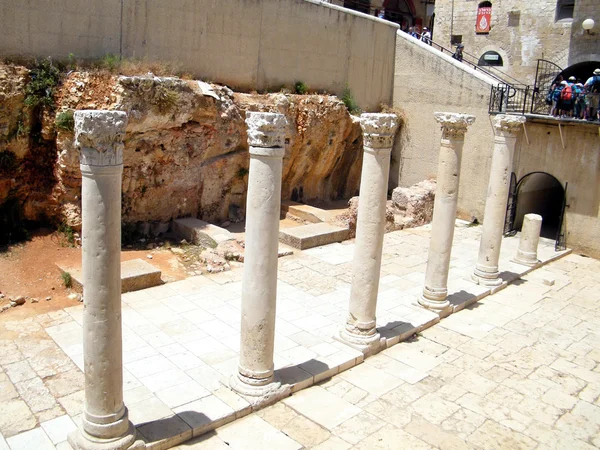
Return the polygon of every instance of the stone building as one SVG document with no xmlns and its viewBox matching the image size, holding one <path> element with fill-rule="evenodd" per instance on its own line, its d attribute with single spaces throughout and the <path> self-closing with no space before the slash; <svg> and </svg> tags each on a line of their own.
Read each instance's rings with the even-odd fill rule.
<svg viewBox="0 0 600 450">
<path fill-rule="evenodd" d="M 474 56 L 480 65 L 493 66 L 525 84 L 534 84 L 538 59 L 542 59 L 550 61 L 564 69 L 574 64 L 586 61 L 600 61 L 600 2 L 596 0 L 539 0 L 535 1 L 515 0 L 491 1 L 463 0 L 435 0 L 435 31 L 434 40 L 447 48 L 463 42 L 466 52 Z M 582 22 L 589 17 L 595 21 L 595 27 L 587 33 L 582 27 Z"/>
</svg>

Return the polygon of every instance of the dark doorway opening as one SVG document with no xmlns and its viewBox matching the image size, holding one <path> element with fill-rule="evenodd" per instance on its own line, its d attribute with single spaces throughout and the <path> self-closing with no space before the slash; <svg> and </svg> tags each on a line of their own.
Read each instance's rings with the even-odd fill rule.
<svg viewBox="0 0 600 450">
<path fill-rule="evenodd" d="M 541 236 L 559 241 L 561 237 L 565 204 L 565 190 L 560 182 L 553 176 L 544 172 L 533 172 L 522 177 L 516 185 L 509 201 L 508 209 L 512 209 L 513 213 L 506 218 L 511 217 L 512 223 L 509 227 L 513 232 L 522 229 L 524 215 L 531 213 L 539 214 L 543 219 L 542 223 Z"/>
</svg>

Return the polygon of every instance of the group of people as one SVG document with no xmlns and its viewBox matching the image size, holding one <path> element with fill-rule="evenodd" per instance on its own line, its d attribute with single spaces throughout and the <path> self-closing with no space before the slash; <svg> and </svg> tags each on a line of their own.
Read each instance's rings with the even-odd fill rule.
<svg viewBox="0 0 600 450">
<path fill-rule="evenodd" d="M 431 45 L 432 42 L 431 37 L 431 33 L 426 26 L 423 28 L 422 32 L 418 32 L 420 31 L 418 26 L 414 26 L 416 27 L 409 27 L 408 30 L 408 34 L 413 37 L 424 42 L 425 43 Z"/>
<path fill-rule="evenodd" d="M 570 118 L 592 121 L 600 121 L 600 111 L 599 107 L 600 93 L 600 68 L 594 70 L 593 75 L 584 83 L 572 76 L 566 81 L 560 75 L 551 87 L 546 98 L 546 102 L 550 107 L 550 115 L 557 117 Z"/>
</svg>

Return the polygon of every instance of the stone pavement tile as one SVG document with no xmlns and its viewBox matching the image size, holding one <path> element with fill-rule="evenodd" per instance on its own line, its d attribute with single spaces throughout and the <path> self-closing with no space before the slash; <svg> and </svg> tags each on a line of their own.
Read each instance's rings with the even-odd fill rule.
<svg viewBox="0 0 600 450">
<path fill-rule="evenodd" d="M 435 425 L 422 418 L 417 414 L 415 414 L 411 422 L 404 426 L 403 430 L 431 445 L 442 450 L 469 450 L 473 448 L 456 435 L 445 430 L 441 426 Z"/>
<path fill-rule="evenodd" d="M 233 409 L 236 413 L 236 419 L 244 416 L 251 412 L 251 406 L 249 402 L 241 396 L 228 387 L 224 386 L 212 392 L 217 398 L 226 404 Z"/>
<path fill-rule="evenodd" d="M 44 422 L 61 416 L 65 414 L 65 410 L 57 403 L 54 407 L 39 412 L 33 413 L 39 423 Z"/>
<path fill-rule="evenodd" d="M 0 450 L 10 450 L 6 441 L 2 435 L 0 433 Z"/>
<path fill-rule="evenodd" d="M 364 390 L 376 396 L 380 396 L 404 383 L 403 381 L 385 372 L 367 364 L 362 364 L 340 374 L 341 378 Z"/>
<path fill-rule="evenodd" d="M 416 384 L 412 385 L 410 384 L 404 384 L 381 396 L 381 399 L 385 400 L 398 407 L 402 408 L 410 405 L 414 402 L 428 393 L 428 391 Z"/>
<path fill-rule="evenodd" d="M 320 444 L 316 446 L 312 447 L 312 450 L 347 450 L 353 446 L 340 438 L 336 436 L 331 436 L 330 438 Z"/>
<path fill-rule="evenodd" d="M 19 399 L 0 402 L 0 432 L 4 437 L 8 438 L 12 436 L 35 427 L 37 423 L 36 419 L 25 402 Z"/>
<path fill-rule="evenodd" d="M 173 448 L 175 450 L 228 450 L 231 448 L 219 438 L 214 431 L 213 431 L 193 439 Z"/>
<path fill-rule="evenodd" d="M 173 385 L 162 390 L 155 391 L 155 395 L 170 408 L 174 408 L 209 395 L 211 393 L 195 381 L 189 381 Z"/>
<path fill-rule="evenodd" d="M 57 399 L 61 406 L 62 406 L 69 416 L 73 417 L 83 412 L 83 406 L 85 395 L 84 390 L 81 390 L 68 395 Z"/>
<path fill-rule="evenodd" d="M 581 367 L 571 362 L 565 360 L 560 358 L 550 365 L 551 368 L 559 372 L 567 373 L 583 380 L 590 383 L 600 384 L 600 373 L 594 372 L 587 369 Z"/>
<path fill-rule="evenodd" d="M 444 430 L 456 434 L 462 439 L 466 441 L 467 437 L 478 428 L 486 421 L 486 417 L 465 408 L 461 408 L 451 416 L 442 422 L 440 426 Z"/>
<path fill-rule="evenodd" d="M 527 396 L 524 396 L 523 400 L 512 408 L 516 411 L 539 422 L 549 425 L 554 424 L 559 417 L 565 412 L 553 406 L 547 404 L 538 399 Z"/>
<path fill-rule="evenodd" d="M 491 331 L 495 328 L 494 325 L 479 321 L 471 317 L 465 317 L 468 315 L 458 313 L 460 314 L 453 314 L 440 322 L 439 326 L 472 338 L 479 339 L 483 338 Z"/>
<path fill-rule="evenodd" d="M 485 359 L 489 355 L 497 350 L 497 347 L 491 344 L 478 340 L 473 339 L 458 346 L 457 349 L 459 351 L 481 359 Z"/>
<path fill-rule="evenodd" d="M 484 424 L 471 434 L 466 440 L 478 448 L 503 450 L 508 449 L 514 450 L 521 449 L 533 449 L 539 444 L 529 437 L 521 433 L 499 424 L 488 419 Z"/>
<path fill-rule="evenodd" d="M 398 450 L 400 444 L 404 448 L 414 450 L 428 450 L 432 448 L 430 445 L 410 434 L 392 425 L 388 424 L 357 444 L 354 448 L 358 450 Z"/>
<path fill-rule="evenodd" d="M 153 392 L 157 392 L 191 381 L 190 376 L 180 369 L 174 368 L 169 370 L 164 371 L 139 379 L 140 382 Z"/>
<path fill-rule="evenodd" d="M 301 416 L 295 411 L 284 403 L 283 402 L 279 402 L 262 410 L 257 411 L 256 415 L 262 418 L 276 428 L 281 430 L 290 422 L 294 419 Z"/>
<path fill-rule="evenodd" d="M 22 360 L 17 362 L 5 365 L 4 368 L 6 374 L 9 378 L 12 383 L 17 383 L 23 381 L 29 380 L 38 377 L 36 373 L 31 367 L 28 360 Z"/>
<path fill-rule="evenodd" d="M 427 376 L 427 373 L 416 369 L 388 356 L 386 350 L 365 360 L 365 364 L 370 365 L 402 380 L 413 384 L 418 382 Z"/>
<path fill-rule="evenodd" d="M 206 366 L 197 367 L 193 369 L 186 371 L 186 374 L 190 376 L 193 380 L 197 382 L 201 385 L 208 390 L 212 392 L 221 388 L 224 384 L 228 385 L 229 376 L 226 377 L 214 369 L 210 367 L 205 365 Z"/>
<path fill-rule="evenodd" d="M 252 415 L 241 419 L 231 424 L 217 430 L 217 436 L 222 440 L 227 443 L 232 450 L 262 450 L 266 448 L 275 448 L 283 450 L 292 450 L 301 449 L 302 445 L 287 436 L 257 416 Z"/>
<path fill-rule="evenodd" d="M 169 408 L 161 401 L 155 397 L 150 397 L 150 398 L 131 404 L 127 405 L 129 412 L 129 417 L 133 424 L 137 426 L 167 417 L 173 416 L 173 411 Z"/>
<path fill-rule="evenodd" d="M 174 412 L 192 428 L 193 435 L 197 436 L 205 432 L 210 428 L 215 428 L 235 420 L 235 412 L 231 407 L 214 395 L 209 395 L 193 402 L 181 406 L 174 409 Z"/>
<path fill-rule="evenodd" d="M 460 406 L 453 402 L 448 401 L 436 394 L 430 393 L 422 397 L 412 404 L 413 410 L 419 412 L 417 413 L 433 424 L 439 424 L 460 409 Z"/>
<path fill-rule="evenodd" d="M 37 413 L 52 408 L 57 405 L 55 398 L 44 384 L 41 378 L 36 377 L 32 379 L 16 383 L 15 386 L 22 399 L 25 400 L 32 412 Z"/>
<path fill-rule="evenodd" d="M 156 355 L 144 359 L 124 364 L 124 366 L 131 374 L 137 378 L 147 377 L 165 371 L 175 369 L 175 365 L 162 355 Z"/>
<path fill-rule="evenodd" d="M 315 386 L 294 394 L 283 401 L 285 404 L 306 417 L 329 430 L 331 430 L 341 423 L 358 414 L 362 411 L 359 408 L 340 398 L 319 386 Z"/>
<path fill-rule="evenodd" d="M 484 396 L 496 388 L 498 384 L 473 372 L 465 371 L 453 379 L 451 383 L 456 386 L 473 393 Z"/>
<path fill-rule="evenodd" d="M 423 372 L 427 372 L 444 361 L 438 357 L 433 356 L 423 353 L 417 349 L 413 349 L 409 343 L 401 343 L 386 350 L 385 354 L 390 357 L 395 359 L 414 368 Z"/>
<path fill-rule="evenodd" d="M 45 422 L 40 423 L 41 426 L 54 445 L 67 440 L 68 434 L 77 429 L 77 427 L 71 418 L 67 415 L 64 415 Z"/>
<path fill-rule="evenodd" d="M 0 373 L 0 402 L 8 401 L 9 400 L 18 398 L 18 393 L 15 388 L 13 384 L 9 379 L 6 373 Z"/>
<path fill-rule="evenodd" d="M 583 401 L 579 401 L 572 411 L 568 412 L 556 421 L 555 428 L 566 432 L 582 440 L 587 441 L 591 438 L 597 436 L 600 431 L 600 407 L 588 403 Z"/>
<path fill-rule="evenodd" d="M 397 407 L 391 403 L 383 399 L 375 399 L 363 407 L 364 411 L 369 413 L 388 423 L 401 428 L 412 420 L 413 409 L 410 405 L 403 408 Z"/>
<path fill-rule="evenodd" d="M 435 367 L 430 371 L 429 370 L 429 375 L 438 379 L 445 383 L 450 383 L 453 379 L 461 374 L 465 370 L 461 367 L 458 367 L 450 363 L 448 364 L 441 364 Z"/>
<path fill-rule="evenodd" d="M 588 384 L 584 389 L 579 392 L 578 397 L 582 400 L 592 404 L 600 405 L 600 385 Z"/>
<path fill-rule="evenodd" d="M 524 395 L 518 392 L 511 388 L 507 387 L 503 385 L 498 385 L 496 388 L 486 395 L 486 398 L 491 401 L 496 403 L 501 404 L 509 408 L 514 409 L 517 405 L 523 401 Z"/>
<path fill-rule="evenodd" d="M 381 421 L 378 417 L 367 412 L 364 411 L 342 423 L 333 429 L 332 433 L 336 435 L 345 441 L 353 444 L 357 444 L 364 439 L 384 426 L 385 422 Z"/>
<path fill-rule="evenodd" d="M 286 425 L 279 429 L 286 435 L 303 446 L 309 448 L 316 446 L 327 440 L 332 434 L 327 430 L 303 416 L 298 415 L 289 421 Z"/>
<path fill-rule="evenodd" d="M 551 388 L 542 396 L 542 401 L 548 404 L 557 408 L 565 410 L 569 410 L 573 408 L 579 399 L 567 394 L 562 391 L 557 389 Z"/>
<path fill-rule="evenodd" d="M 148 399 L 154 396 L 154 395 L 149 389 L 144 386 L 139 386 L 141 387 L 136 387 L 128 390 L 124 390 L 124 403 L 127 405 L 140 402 L 140 401 Z"/>
<path fill-rule="evenodd" d="M 74 369 L 60 373 L 53 377 L 46 378 L 44 381 L 46 385 L 54 397 L 62 397 L 82 389 L 84 388 L 84 374 L 78 369 Z"/>
<path fill-rule="evenodd" d="M 192 430 L 189 425 L 176 415 L 156 420 L 141 426 L 137 427 L 137 431 L 144 437 L 146 442 L 151 444 L 154 448 L 160 448 L 165 449 L 171 447 L 173 442 L 181 442 L 192 438 Z"/>
<path fill-rule="evenodd" d="M 55 448 L 51 441 L 42 428 L 35 428 L 35 429 L 10 437 L 6 440 L 12 450 L 30 450 L 34 449 L 39 450 L 55 450 Z"/>
</svg>

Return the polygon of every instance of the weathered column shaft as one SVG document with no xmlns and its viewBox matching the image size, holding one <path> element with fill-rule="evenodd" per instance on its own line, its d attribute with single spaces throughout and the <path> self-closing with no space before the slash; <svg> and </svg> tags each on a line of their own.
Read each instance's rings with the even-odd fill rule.
<svg viewBox="0 0 600 450">
<path fill-rule="evenodd" d="M 534 266 L 538 263 L 537 253 L 542 223 L 542 216 L 535 214 L 525 214 L 523 221 L 519 245 L 514 262 L 525 265 Z"/>
<path fill-rule="evenodd" d="M 397 117 L 393 114 L 361 114 L 361 126 L 363 130 L 364 149 L 357 223 L 356 239 L 353 263 L 353 274 L 348 317 L 346 326 L 340 337 L 348 343 L 367 347 L 378 342 L 379 338 L 376 328 L 376 311 L 385 224 L 386 205 L 391 152 L 398 123 Z"/>
<path fill-rule="evenodd" d="M 499 259 L 511 177 L 513 156 L 517 135 L 526 119 L 520 116 L 498 115 L 494 121 L 495 135 L 487 195 L 484 213 L 483 228 L 480 244 L 478 260 L 472 279 L 477 283 L 492 286 L 496 286 L 502 283 L 499 271 Z"/>
<path fill-rule="evenodd" d="M 81 449 L 128 449 L 135 441 L 135 432 L 128 418 L 127 410 L 123 402 L 122 339 L 120 261 L 121 239 L 121 189 L 123 160 L 122 155 L 122 142 L 127 122 L 126 113 L 117 111 L 76 111 L 74 115 L 75 123 L 76 144 L 80 149 L 80 165 L 82 176 L 82 248 L 83 293 L 84 299 L 83 332 L 85 386 L 85 401 L 82 419 L 82 428 L 76 436 L 71 439 L 71 445 Z"/>
<path fill-rule="evenodd" d="M 442 309 L 448 306 L 447 295 L 447 285 L 457 207 L 461 160 L 465 134 L 468 126 L 474 122 L 475 117 L 470 115 L 449 113 L 434 113 L 435 118 L 442 126 L 442 135 L 438 166 L 437 181 L 429 253 L 423 293 L 419 301 L 422 306 L 433 309 Z"/>
<path fill-rule="evenodd" d="M 283 147 L 286 123 L 285 117 L 281 114 L 248 112 L 246 116 L 250 149 L 250 160 L 246 216 L 246 241 L 242 291 L 241 345 L 238 374 L 231 379 L 232 388 L 243 394 L 261 396 L 265 394 L 265 386 L 273 382 L 274 333 L 275 329 L 278 252 L 278 236 L 281 198 L 282 159 L 285 151 Z"/>
</svg>

